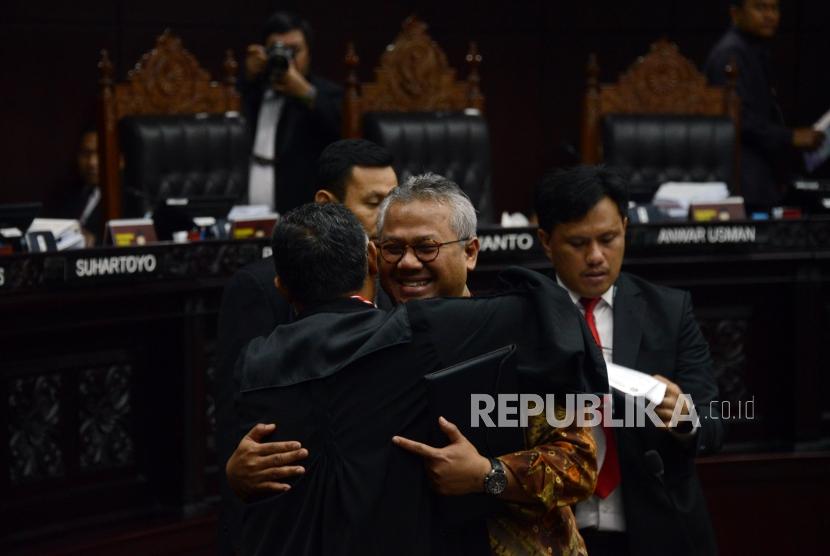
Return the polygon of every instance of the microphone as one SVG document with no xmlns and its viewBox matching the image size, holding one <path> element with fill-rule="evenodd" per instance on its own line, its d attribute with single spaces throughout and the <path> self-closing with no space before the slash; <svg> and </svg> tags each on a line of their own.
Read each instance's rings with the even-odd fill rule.
<svg viewBox="0 0 830 556">
<path fill-rule="evenodd" d="M 656 450 L 652 449 L 645 452 L 644 455 L 645 464 L 648 471 L 657 478 L 660 483 L 666 488 L 663 480 L 664 470 L 664 466 L 662 458 Z"/>
</svg>

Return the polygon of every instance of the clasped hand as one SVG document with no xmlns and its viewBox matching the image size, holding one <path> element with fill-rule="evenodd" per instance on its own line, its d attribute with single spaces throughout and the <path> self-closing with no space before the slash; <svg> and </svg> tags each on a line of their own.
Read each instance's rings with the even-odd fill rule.
<svg viewBox="0 0 830 556">
<path fill-rule="evenodd" d="M 393 442 L 400 447 L 423 458 L 426 470 L 433 487 L 441 495 L 461 495 L 483 491 L 484 478 L 491 469 L 491 465 L 488 459 L 480 455 L 477 450 L 464 436 L 454 424 L 440 416 L 438 425 L 451 442 L 443 448 L 437 448 L 399 436 L 392 437 Z"/>
<path fill-rule="evenodd" d="M 244 501 L 250 501 L 260 496 L 288 491 L 291 486 L 280 481 L 288 478 L 301 475 L 305 472 L 305 468 L 294 464 L 308 456 L 308 451 L 295 441 L 262 443 L 263 438 L 275 431 L 275 424 L 257 424 L 242 439 L 226 465 L 226 474 L 229 485 L 235 494 Z"/>
</svg>

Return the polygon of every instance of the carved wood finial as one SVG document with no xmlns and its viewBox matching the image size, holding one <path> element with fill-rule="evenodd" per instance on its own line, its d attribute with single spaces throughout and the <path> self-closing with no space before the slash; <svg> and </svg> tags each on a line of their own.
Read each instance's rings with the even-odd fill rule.
<svg viewBox="0 0 830 556">
<path fill-rule="evenodd" d="M 356 72 L 360 60 L 355 48 L 353 41 L 348 41 L 345 59 L 344 59 L 347 70 L 347 83 L 357 83 L 357 77 Z"/>
<path fill-rule="evenodd" d="M 594 90 L 598 89 L 599 77 L 599 67 L 596 53 L 590 53 L 588 59 L 586 70 L 587 79 L 586 80 L 588 88 Z"/>
<path fill-rule="evenodd" d="M 343 125 L 343 136 L 347 138 L 354 138 L 359 137 L 361 133 L 360 110 L 360 102 L 359 81 L 357 75 L 357 67 L 359 63 L 359 59 L 353 41 L 349 41 L 347 44 L 346 54 L 344 59 L 346 67 L 346 84 L 344 94 Z"/>
<path fill-rule="evenodd" d="M 402 34 L 426 34 L 428 27 L 426 23 L 421 20 L 414 14 L 407 17 L 402 24 Z"/>
<path fill-rule="evenodd" d="M 99 81 L 99 85 L 102 87 L 108 87 L 113 85 L 114 69 L 107 50 L 103 49 L 100 53 L 100 60 L 97 65 L 100 74 Z"/>
<path fill-rule="evenodd" d="M 238 64 L 236 60 L 232 49 L 227 49 L 225 53 L 225 58 L 223 62 L 224 79 L 224 83 L 229 86 L 235 86 L 238 70 Z"/>
<path fill-rule="evenodd" d="M 599 87 L 599 67 L 596 53 L 590 53 L 586 67 L 586 90 L 582 108 L 581 145 L 582 162 L 586 164 L 595 164 L 601 160 L 601 154 L 598 142 L 598 127 L 600 98 Z"/>
<path fill-rule="evenodd" d="M 469 107 L 483 110 L 483 97 L 480 87 L 480 76 L 478 68 L 482 61 L 482 57 L 479 52 L 476 41 L 470 41 L 468 52 L 465 58 L 469 68 L 467 80 L 468 88 L 467 94 Z"/>
</svg>

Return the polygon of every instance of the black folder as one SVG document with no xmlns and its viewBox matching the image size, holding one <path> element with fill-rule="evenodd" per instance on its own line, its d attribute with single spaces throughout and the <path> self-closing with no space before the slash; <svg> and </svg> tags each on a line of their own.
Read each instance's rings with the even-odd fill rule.
<svg viewBox="0 0 830 556">
<path fill-rule="evenodd" d="M 515 345 L 508 345 L 493 351 L 470 359 L 441 370 L 425 375 L 430 414 L 434 424 L 431 441 L 432 446 L 444 447 L 448 442 L 447 437 L 438 427 L 438 417 L 442 416 L 457 426 L 462 433 L 484 456 L 493 457 L 525 449 L 525 429 L 516 427 L 500 427 L 471 426 L 471 394 L 487 394 L 496 398 L 499 393 L 520 394 L 516 372 Z M 483 493 L 460 496 L 440 496 L 437 509 L 442 528 L 448 534 L 487 539 L 484 518 L 504 513 L 506 509 L 499 499 Z M 498 421 L 497 406 L 490 415 L 497 426 Z M 518 415 L 510 415 L 515 420 Z"/>
</svg>

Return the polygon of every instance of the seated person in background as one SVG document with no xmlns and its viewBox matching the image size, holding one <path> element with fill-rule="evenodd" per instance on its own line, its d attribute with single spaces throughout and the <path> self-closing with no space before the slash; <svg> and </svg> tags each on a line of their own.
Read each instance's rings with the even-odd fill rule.
<svg viewBox="0 0 830 556">
<path fill-rule="evenodd" d="M 86 131 L 82 134 L 77 157 L 78 179 L 73 186 L 62 192 L 57 206 L 49 215 L 58 218 L 76 219 L 80 222 L 87 246 L 91 246 L 102 242 L 104 223 L 99 181 L 98 135 L 94 129 Z"/>
<path fill-rule="evenodd" d="M 311 73 L 312 31 L 307 21 L 291 13 L 277 12 L 268 19 L 264 26 L 263 43 L 249 45 L 239 86 L 244 114 L 252 134 L 252 159 L 249 179 L 248 198 L 249 204 L 265 204 L 281 213 L 313 200 L 316 161 L 323 148 L 340 137 L 342 89 L 333 83 Z"/>
<path fill-rule="evenodd" d="M 482 298 L 411 301 L 388 314 L 373 307 L 377 253 L 349 211 L 336 204 L 306 205 L 286 215 L 276 226 L 273 239 L 276 285 L 300 313 L 296 321 L 276 328 L 270 336 L 250 342 L 237 364 L 237 410 L 244 427 L 265 417 L 279 420 L 282 438 L 300 438 L 309 450 L 308 471 L 280 494 L 247 506 L 243 528 L 244 554 L 436 554 L 442 545 L 431 516 L 431 502 L 420 463 L 389 442 L 394 434 L 424 439 L 429 433 L 422 375 L 490 351 L 506 343 L 517 344 L 517 366 L 527 386 L 534 385 L 540 392 L 559 393 L 586 391 L 588 378 L 602 382 L 602 364 L 576 309 L 552 281 L 521 268 L 504 273 L 512 288 L 506 293 Z M 513 474 L 513 465 L 505 465 L 506 483 L 491 491 L 486 478 L 496 469 L 449 422 L 440 423 L 453 442 L 444 451 L 464 469 L 456 469 L 455 494 L 486 492 L 503 500 L 532 504 L 538 501 Z M 593 474 L 593 446 L 572 429 L 557 440 L 557 464 L 540 465 L 541 454 L 528 452 L 521 467 L 535 467 L 536 480 L 563 495 L 560 482 L 572 483 L 580 473 Z M 426 255 L 419 242 L 417 256 Z"/>
<path fill-rule="evenodd" d="M 665 426 L 658 428 L 647 419 L 644 427 L 594 428 L 600 468 L 595 495 L 576 505 L 575 515 L 590 555 L 707 555 L 716 553 L 715 541 L 703 494 L 695 472 L 695 455 L 718 450 L 723 440 L 723 424 L 711 402 L 718 394 L 709 348 L 694 317 L 689 293 L 655 285 L 620 270 L 624 257 L 628 199 L 627 186 L 621 177 L 600 166 L 585 167 L 556 172 L 544 179 L 536 191 L 536 209 L 539 219 L 539 239 L 556 272 L 556 280 L 583 314 L 606 360 L 650 374 L 667 385 L 666 395 L 655 411 Z M 701 422 L 698 428 L 685 431 L 668 427 L 676 404 L 682 394 L 690 394 Z M 614 413 L 619 417 L 625 406 L 623 398 L 615 394 Z"/>
<path fill-rule="evenodd" d="M 219 315 L 218 332 L 218 364 L 215 395 L 217 411 L 217 445 L 220 462 L 223 467 L 239 441 L 232 413 L 233 384 L 232 377 L 234 364 L 243 346 L 256 337 L 269 335 L 276 326 L 293 321 L 293 311 L 274 286 L 275 271 L 272 257 L 267 257 L 244 267 L 234 274 L 225 288 Z M 367 234 L 374 235 L 379 205 L 388 193 L 397 186 L 397 177 L 392 167 L 393 157 L 385 148 L 363 139 L 347 139 L 334 142 L 323 151 L 317 163 L 317 191 L 314 198 L 317 203 L 341 203 L 355 214 Z M 222 503 L 219 524 L 220 554 L 232 554 L 232 547 L 238 545 L 241 514 L 241 504 L 231 493 L 223 477 L 221 481 Z M 296 449 L 286 456 L 278 458 L 282 463 L 292 463 L 306 452 Z M 387 296 L 381 294 L 376 300 L 384 309 L 392 306 Z M 251 433 L 255 436 L 271 432 L 272 428 L 261 426 Z"/>
<path fill-rule="evenodd" d="M 384 202 L 379 220 L 380 274 L 382 288 L 398 303 L 440 296 L 470 297 L 466 274 L 475 267 L 478 250 L 475 212 L 467 196 L 453 182 L 432 173 L 414 177 L 391 193 Z M 584 547 L 569 506 L 592 491 L 595 477 L 590 465 L 592 440 L 589 430 L 579 427 L 551 428 L 543 418 L 531 420 L 526 436 L 530 450 L 504 455 L 497 458 L 510 475 L 510 485 L 517 504 L 509 504 L 510 515 L 488 520 L 491 550 L 497 554 L 584 554 Z M 228 480 L 238 493 L 245 496 L 264 491 L 280 491 L 284 486 L 278 477 L 306 471 L 300 466 L 282 466 L 273 459 L 288 449 L 279 443 L 258 444 L 249 436 L 242 440 L 227 466 Z M 442 477 L 433 486 L 443 494 L 458 495 L 481 490 L 483 485 L 479 475 L 486 462 L 463 440 L 450 435 L 454 439 L 447 447 L 431 452 L 400 438 L 395 441 L 425 456 L 431 476 Z M 494 320 L 488 320 L 482 312 L 477 327 L 507 325 L 517 314 L 501 311 Z M 541 333 L 544 327 L 525 316 L 522 327 L 531 326 L 532 330 L 519 333 L 522 342 L 540 333 L 546 338 L 554 335 Z M 415 248 L 438 242 L 438 249 L 427 256 Z M 570 326 L 569 333 L 587 332 L 580 318 Z M 561 301 L 560 292 L 554 287 L 544 304 Z M 264 478 L 266 468 L 277 480 Z M 563 325 L 557 327 L 557 333 L 566 333 Z M 590 356 L 599 358 L 599 353 L 592 349 Z M 559 310 L 542 313 L 553 317 Z M 565 303 L 566 314 L 574 308 Z"/>
<path fill-rule="evenodd" d="M 741 154 L 740 158 L 741 192 L 749 209 L 766 209 L 781 203 L 786 184 L 791 180 L 791 160 L 794 149 L 810 151 L 818 148 L 824 139 L 824 134 L 811 128 L 787 128 L 777 100 L 773 85 L 770 81 L 769 44 L 776 34 L 780 19 L 779 0 L 730 0 L 730 13 L 733 26 L 721 38 L 710 52 L 704 70 L 711 84 L 722 85 L 726 83 L 725 69 L 734 59 L 737 65 L 737 92 L 741 100 L 740 125 Z"/>
</svg>

